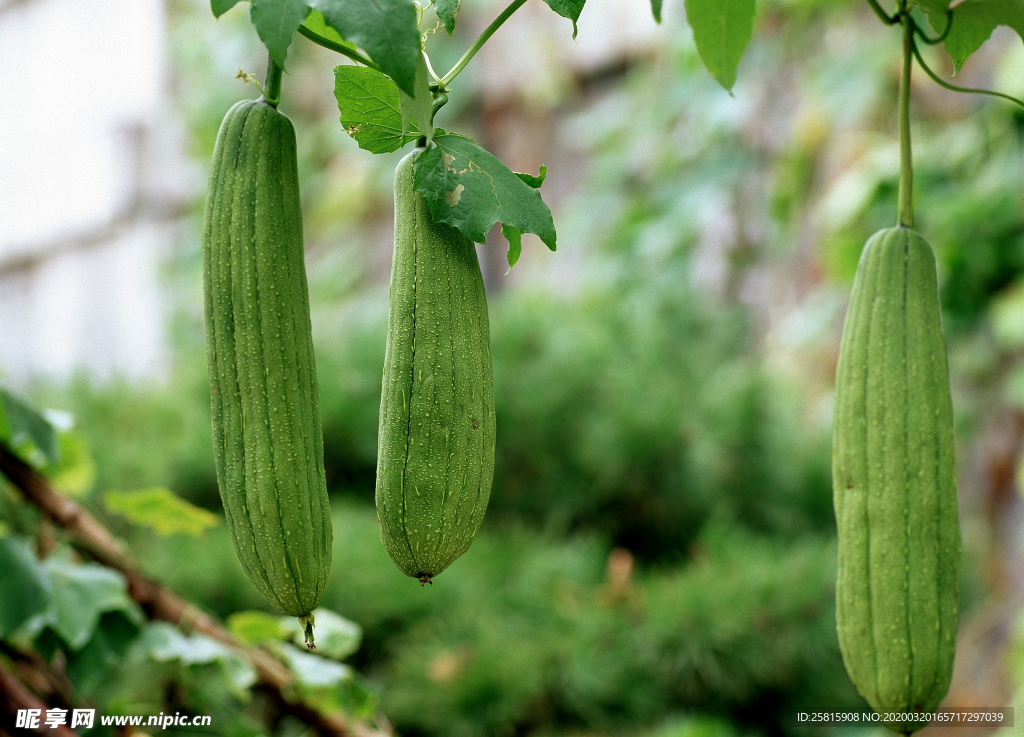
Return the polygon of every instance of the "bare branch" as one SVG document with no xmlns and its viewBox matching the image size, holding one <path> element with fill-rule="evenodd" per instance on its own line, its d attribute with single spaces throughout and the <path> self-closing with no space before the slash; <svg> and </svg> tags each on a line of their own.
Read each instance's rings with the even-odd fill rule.
<svg viewBox="0 0 1024 737">
<path fill-rule="evenodd" d="M 253 665 L 262 684 L 285 709 L 323 734 L 338 737 L 393 737 L 391 730 L 380 731 L 348 718 L 343 713 L 325 714 L 290 695 L 294 692 L 294 679 L 290 671 L 268 652 L 260 648 L 243 645 L 215 619 L 164 586 L 143 575 L 123 544 L 97 519 L 75 502 L 54 489 L 45 478 L 0 443 L 0 470 L 26 498 L 72 534 L 75 545 L 88 553 L 99 562 L 121 572 L 127 578 L 129 595 L 139 604 L 150 618 L 170 622 L 186 632 L 198 632 L 226 644 Z"/>
</svg>

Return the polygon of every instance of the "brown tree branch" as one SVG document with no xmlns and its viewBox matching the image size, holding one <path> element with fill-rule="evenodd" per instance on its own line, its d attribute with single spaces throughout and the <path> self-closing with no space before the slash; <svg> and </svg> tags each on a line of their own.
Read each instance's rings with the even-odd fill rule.
<svg viewBox="0 0 1024 737">
<path fill-rule="evenodd" d="M 0 710 L 15 716 L 18 710 L 26 710 L 30 709 L 39 710 L 43 716 L 48 706 L 43 703 L 19 680 L 0 662 L 0 706 L 4 707 Z M 58 737 L 79 737 L 77 733 L 65 725 L 60 725 L 53 729 L 47 727 L 31 731 L 41 734 L 49 734 Z"/>
<path fill-rule="evenodd" d="M 391 730 L 380 731 L 348 718 L 343 714 L 324 714 L 294 695 L 294 678 L 288 669 L 268 652 L 260 648 L 243 645 L 215 619 L 162 585 L 142 574 L 137 563 L 122 544 L 104 525 L 78 504 L 54 489 L 46 478 L 26 464 L 6 447 L 0 443 L 0 470 L 25 497 L 53 519 L 55 523 L 71 533 L 75 543 L 99 562 L 121 572 L 127 578 L 129 595 L 139 604 L 150 618 L 170 622 L 188 632 L 198 632 L 226 644 L 253 665 L 261 683 L 285 709 L 323 734 L 338 737 L 393 737 Z"/>
</svg>

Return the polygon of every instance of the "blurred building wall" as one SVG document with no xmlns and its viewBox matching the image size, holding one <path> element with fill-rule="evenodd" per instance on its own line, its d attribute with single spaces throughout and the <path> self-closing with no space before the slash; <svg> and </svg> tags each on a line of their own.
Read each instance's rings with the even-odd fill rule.
<svg viewBox="0 0 1024 737">
<path fill-rule="evenodd" d="M 169 117 L 165 88 L 165 11 L 161 0 L 0 0 L 0 98 L 0 326 L 0 377 L 18 385 L 39 374 L 63 379 L 82 367 L 103 378 L 117 373 L 136 379 L 164 374 L 168 360 L 159 274 L 161 259 L 172 238 L 177 211 L 184 196 L 181 145 Z"/>
</svg>

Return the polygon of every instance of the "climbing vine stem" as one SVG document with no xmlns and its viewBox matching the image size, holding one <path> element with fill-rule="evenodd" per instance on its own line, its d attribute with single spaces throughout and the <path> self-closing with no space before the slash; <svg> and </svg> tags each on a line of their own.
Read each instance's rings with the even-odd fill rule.
<svg viewBox="0 0 1024 737">
<path fill-rule="evenodd" d="M 913 179 L 910 122 L 910 87 L 914 48 L 914 22 L 907 14 L 902 16 L 904 29 L 904 48 L 899 96 L 900 167 L 898 205 L 898 222 L 900 226 L 913 227 Z"/>
<path fill-rule="evenodd" d="M 986 89 L 962 87 L 951 84 L 942 79 L 926 64 L 921 55 L 919 50 L 915 45 L 913 52 L 918 64 L 925 73 L 937 84 L 949 90 L 963 93 L 980 94 L 984 94 L 999 97 L 1007 100 L 1023 108 L 1024 108 L 1024 101 L 1003 93 Z"/>
<path fill-rule="evenodd" d="M 458 61 L 455 65 L 440 81 L 441 88 L 445 89 L 464 68 L 486 42 L 515 11 L 524 4 L 527 0 L 513 0 L 480 35 L 473 44 Z"/>
<path fill-rule="evenodd" d="M 314 32 L 304 25 L 299 25 L 299 33 L 311 41 L 323 47 L 346 56 L 351 59 L 370 68 L 383 73 L 380 66 L 364 55 L 353 48 L 337 43 Z"/>
<path fill-rule="evenodd" d="M 894 25 L 899 22 L 899 16 L 890 17 L 881 7 L 876 0 L 868 0 L 869 4 L 882 21 L 887 25 Z"/>
</svg>

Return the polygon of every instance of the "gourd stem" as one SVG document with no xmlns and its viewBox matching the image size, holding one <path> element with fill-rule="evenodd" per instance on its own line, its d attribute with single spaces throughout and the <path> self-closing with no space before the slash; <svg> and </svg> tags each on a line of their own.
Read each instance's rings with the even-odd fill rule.
<svg viewBox="0 0 1024 737">
<path fill-rule="evenodd" d="M 525 4 L 526 0 L 513 0 L 480 35 L 473 44 L 464 54 L 450 71 L 440 79 L 440 87 L 445 90 L 451 82 L 465 67 L 485 43 L 518 8 Z"/>
<path fill-rule="evenodd" d="M 904 42 L 902 70 L 899 92 L 900 171 L 899 176 L 898 215 L 898 224 L 907 227 L 913 227 L 913 181 L 910 118 L 910 90 L 911 74 L 914 46 L 914 23 L 908 16 L 903 16 Z"/>
<path fill-rule="evenodd" d="M 264 87 L 266 100 L 276 107 L 280 100 L 280 96 L 283 70 L 268 53 L 268 61 L 266 79 Z"/>
</svg>

